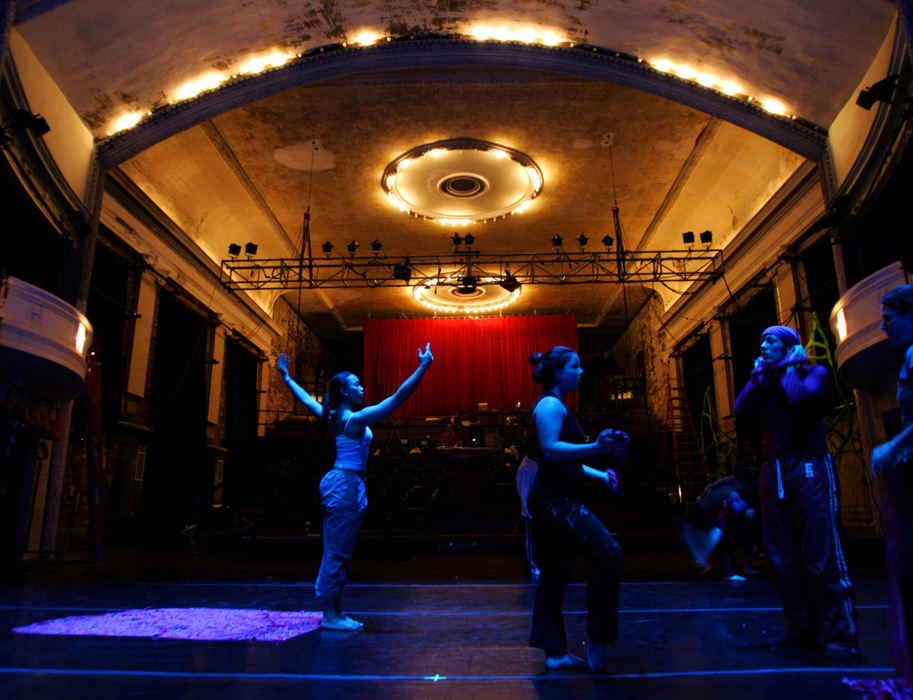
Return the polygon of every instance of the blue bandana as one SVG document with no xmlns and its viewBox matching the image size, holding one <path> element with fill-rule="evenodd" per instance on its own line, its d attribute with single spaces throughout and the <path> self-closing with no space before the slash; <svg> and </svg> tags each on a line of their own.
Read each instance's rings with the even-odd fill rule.
<svg viewBox="0 0 913 700">
<path fill-rule="evenodd" d="M 781 340 L 788 349 L 791 346 L 801 344 L 801 340 L 797 331 L 789 326 L 780 325 L 776 325 L 767 328 L 762 332 L 761 337 L 771 335 Z"/>
</svg>

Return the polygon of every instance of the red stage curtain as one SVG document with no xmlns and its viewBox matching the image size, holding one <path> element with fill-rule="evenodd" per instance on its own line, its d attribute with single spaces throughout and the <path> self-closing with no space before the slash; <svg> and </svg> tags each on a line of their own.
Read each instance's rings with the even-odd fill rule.
<svg viewBox="0 0 913 700">
<path fill-rule="evenodd" d="M 532 379 L 528 358 L 532 352 L 544 352 L 556 344 L 577 348 L 576 319 L 574 315 L 557 315 L 471 319 L 365 319 L 363 325 L 366 403 L 374 403 L 392 394 L 417 366 L 417 350 L 430 341 L 435 360 L 416 392 L 397 412 L 397 417 L 455 414 L 459 409 L 471 413 L 477 412 L 479 403 L 487 403 L 490 410 L 513 411 L 519 402 L 523 408 L 529 409 L 542 390 Z"/>
</svg>

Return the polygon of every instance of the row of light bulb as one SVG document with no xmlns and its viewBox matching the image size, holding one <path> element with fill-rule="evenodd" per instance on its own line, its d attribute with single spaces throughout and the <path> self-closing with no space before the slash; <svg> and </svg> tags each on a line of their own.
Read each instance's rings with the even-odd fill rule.
<svg viewBox="0 0 913 700">
<path fill-rule="evenodd" d="M 228 82 L 243 76 L 255 75 L 284 65 L 301 55 L 275 49 L 267 53 L 252 56 L 234 73 L 211 71 L 181 85 L 168 98 L 168 102 L 174 104 L 192 99 L 205 92 L 217 89 Z M 533 27 L 521 27 L 515 28 L 475 25 L 468 30 L 468 36 L 478 41 L 496 41 L 553 46 L 573 43 L 556 31 Z M 675 64 L 663 58 L 645 62 L 658 71 L 674 75 L 685 80 L 692 81 L 726 95 L 744 95 L 743 89 L 735 82 L 722 79 L 707 73 L 701 73 L 687 64 Z M 108 136 L 134 127 L 152 112 L 136 111 L 122 114 L 111 123 Z M 391 38 L 373 30 L 365 29 L 357 33 L 352 40 L 342 45 L 369 46 Z M 782 102 L 774 98 L 757 98 L 746 96 L 748 100 L 774 115 L 785 115 L 788 109 Z"/>
</svg>

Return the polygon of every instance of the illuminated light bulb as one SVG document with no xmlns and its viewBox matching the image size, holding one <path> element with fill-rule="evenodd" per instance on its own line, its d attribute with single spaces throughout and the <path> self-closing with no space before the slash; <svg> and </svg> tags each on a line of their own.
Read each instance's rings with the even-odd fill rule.
<svg viewBox="0 0 913 700">
<path fill-rule="evenodd" d="M 705 87 L 711 87 L 717 84 L 717 79 L 713 76 L 709 74 L 698 74 L 695 78 L 696 82 Z"/>
<path fill-rule="evenodd" d="M 278 67 L 283 65 L 291 59 L 291 55 L 282 52 L 274 49 L 272 52 L 266 55 L 258 56 L 250 58 L 240 69 L 240 73 L 245 74 L 252 74 L 259 73 L 269 68 Z"/>
<path fill-rule="evenodd" d="M 785 105 L 780 101 L 774 98 L 766 98 L 760 102 L 763 109 L 770 113 L 780 115 L 785 114 L 786 110 Z"/>
<path fill-rule="evenodd" d="M 523 29 L 521 30 L 516 30 L 512 32 L 513 40 L 523 43 L 534 43 L 537 35 L 532 29 Z"/>
<path fill-rule="evenodd" d="M 540 43 L 547 46 L 555 46 L 561 43 L 564 39 L 556 33 L 550 32 L 546 32 L 540 36 Z"/>
<path fill-rule="evenodd" d="M 500 149 L 492 149 L 488 151 L 488 152 L 498 159 L 501 159 L 509 157 L 507 153 Z"/>
<path fill-rule="evenodd" d="M 741 86 L 734 82 L 730 81 L 727 81 L 720 84 L 719 88 L 721 92 L 727 95 L 733 95 L 740 94 L 742 90 Z"/>
<path fill-rule="evenodd" d="M 378 42 L 383 37 L 379 33 L 369 30 L 364 30 L 353 38 L 352 43 L 367 46 Z"/>
<path fill-rule="evenodd" d="M 75 348 L 80 355 L 84 354 L 87 336 L 87 330 L 84 324 L 80 322 L 77 329 L 75 340 Z"/>
<path fill-rule="evenodd" d="M 695 77 L 696 73 L 690 66 L 684 65 L 680 65 L 674 68 L 674 72 L 680 77 L 687 80 L 691 80 Z"/>
<path fill-rule="evenodd" d="M 400 169 L 406 169 L 413 163 L 412 159 L 407 158 L 402 160 L 397 164 L 397 168 Z"/>
<path fill-rule="evenodd" d="M 659 59 L 652 64 L 655 69 L 662 72 L 671 72 L 673 68 L 672 64 L 667 60 L 663 59 Z"/>
<path fill-rule="evenodd" d="M 209 73 L 195 80 L 187 82 L 175 91 L 174 100 L 178 101 L 193 98 L 205 91 L 214 89 L 220 86 L 227 79 L 222 74 L 216 73 Z"/>
<path fill-rule="evenodd" d="M 396 173 L 392 173 L 386 178 L 385 182 L 387 189 L 392 189 L 396 181 Z"/>
<path fill-rule="evenodd" d="M 533 186 L 534 191 L 537 192 L 541 189 L 542 184 L 542 180 L 540 174 L 533 168 L 526 168 L 527 173 Z"/>
<path fill-rule="evenodd" d="M 847 336 L 847 324 L 844 309 L 840 308 L 837 313 L 835 321 L 836 329 L 839 342 L 843 342 Z"/>
<path fill-rule="evenodd" d="M 109 132 L 111 134 L 129 129 L 135 126 L 140 122 L 144 115 L 142 112 L 134 112 L 132 113 L 123 114 L 114 121 Z"/>
<path fill-rule="evenodd" d="M 434 158 L 438 158 L 447 153 L 447 149 L 437 148 L 428 150 L 426 154 Z"/>
</svg>

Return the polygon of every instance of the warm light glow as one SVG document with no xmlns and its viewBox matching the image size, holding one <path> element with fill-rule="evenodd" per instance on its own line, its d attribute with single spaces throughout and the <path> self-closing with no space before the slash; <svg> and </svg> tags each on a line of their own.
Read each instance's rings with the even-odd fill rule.
<svg viewBox="0 0 913 700">
<path fill-rule="evenodd" d="M 841 308 L 837 311 L 836 318 L 836 329 L 838 338 L 838 342 L 843 342 L 846 338 L 848 333 L 847 328 L 845 313 L 843 308 Z"/>
<path fill-rule="evenodd" d="M 520 205 L 511 212 L 513 214 L 517 214 L 522 213 L 528 210 L 532 204 L 532 200 L 526 200 Z"/>
<path fill-rule="evenodd" d="M 398 162 L 397 167 L 403 170 L 408 168 L 412 163 L 412 159 L 407 158 Z"/>
<path fill-rule="evenodd" d="M 428 150 L 426 154 L 434 158 L 439 158 L 447 152 L 445 149 L 439 148 Z"/>
<path fill-rule="evenodd" d="M 536 169 L 527 167 L 526 170 L 532 184 L 535 192 L 538 193 L 542 186 L 542 179 L 540 173 Z"/>
<path fill-rule="evenodd" d="M 396 179 L 396 174 L 391 174 L 386 178 L 385 182 L 388 189 L 392 189 L 395 183 Z"/>
<path fill-rule="evenodd" d="M 141 121 L 144 116 L 144 114 L 140 112 L 135 112 L 122 115 L 113 122 L 108 134 L 112 134 L 132 128 Z"/>
<path fill-rule="evenodd" d="M 203 92 L 217 88 L 228 78 L 222 74 L 216 73 L 209 73 L 193 81 L 189 81 L 176 90 L 172 98 L 173 101 L 179 101 L 193 98 Z"/>
<path fill-rule="evenodd" d="M 715 90 L 728 96 L 744 95 L 744 90 L 737 82 L 730 80 L 724 80 L 710 73 L 697 73 L 695 69 L 685 64 L 676 64 L 666 59 L 657 59 L 649 62 L 652 67 L 658 71 L 675 75 L 683 79 L 693 81 L 701 85 Z M 769 98 L 762 100 L 754 100 L 756 104 L 760 104 L 767 112 L 777 115 L 785 115 L 787 110 L 785 105 L 777 99 Z"/>
<path fill-rule="evenodd" d="M 782 115 L 786 113 L 786 108 L 784 104 L 775 98 L 769 98 L 761 100 L 760 104 L 765 110 L 773 114 Z"/>
<path fill-rule="evenodd" d="M 413 295 L 416 301 L 428 308 L 437 312 L 452 314 L 460 314 L 469 316 L 496 312 L 512 304 L 519 298 L 522 287 L 519 287 L 508 295 L 505 299 L 496 303 L 482 303 L 478 304 L 464 303 L 449 304 L 433 300 L 426 296 L 426 292 L 431 292 L 436 287 L 449 287 L 458 286 L 459 279 L 448 277 L 441 279 L 432 279 L 413 286 Z M 489 283 L 495 283 L 494 278 L 486 277 L 482 281 Z"/>
<path fill-rule="evenodd" d="M 500 149 L 492 149 L 487 151 L 496 158 L 500 160 L 501 159 L 509 157 L 507 153 Z"/>
<path fill-rule="evenodd" d="M 685 65 L 679 65 L 674 67 L 673 66 L 673 71 L 680 77 L 684 79 L 689 80 L 694 79 L 696 74 L 695 70 L 689 66 Z"/>
<path fill-rule="evenodd" d="M 484 25 L 474 25 L 469 30 L 469 35 L 479 41 L 485 41 L 492 40 L 506 42 L 517 42 L 529 44 L 539 44 L 549 46 L 556 46 L 569 40 L 557 30 L 540 28 L 535 26 L 509 27 L 495 27 Z"/>
<path fill-rule="evenodd" d="M 388 198 L 393 206 L 397 208 L 401 211 L 408 212 L 408 208 L 402 200 L 393 192 L 388 192 Z"/>
<path fill-rule="evenodd" d="M 469 225 L 472 221 L 465 219 L 455 219 L 441 218 L 439 219 L 434 219 L 435 222 L 444 226 L 451 227 L 460 226 L 465 227 Z"/>
<path fill-rule="evenodd" d="M 376 43 L 382 39 L 382 34 L 369 29 L 365 29 L 358 33 L 351 41 L 355 44 L 366 46 L 368 46 Z"/>
<path fill-rule="evenodd" d="M 78 325 L 75 340 L 75 348 L 80 355 L 84 355 L 84 353 L 87 337 L 87 328 L 81 321 Z"/>
<path fill-rule="evenodd" d="M 291 55 L 278 50 L 274 50 L 268 54 L 252 57 L 242 66 L 239 72 L 242 74 L 254 74 L 259 73 L 269 68 L 275 68 L 283 65 L 291 59 Z"/>
</svg>

